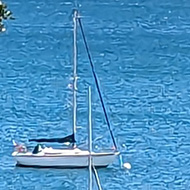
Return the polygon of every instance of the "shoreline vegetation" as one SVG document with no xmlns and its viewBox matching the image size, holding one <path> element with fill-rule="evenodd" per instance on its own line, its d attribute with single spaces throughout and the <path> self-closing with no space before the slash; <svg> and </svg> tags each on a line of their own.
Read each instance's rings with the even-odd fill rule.
<svg viewBox="0 0 190 190">
<path fill-rule="evenodd" d="M 8 19 L 13 20 L 14 20 L 14 16 L 13 18 L 12 13 L 10 10 L 9 11 L 6 4 L 0 0 L 0 33 L 6 31 L 6 29 L 4 23 L 5 20 L 10 20 Z"/>
</svg>

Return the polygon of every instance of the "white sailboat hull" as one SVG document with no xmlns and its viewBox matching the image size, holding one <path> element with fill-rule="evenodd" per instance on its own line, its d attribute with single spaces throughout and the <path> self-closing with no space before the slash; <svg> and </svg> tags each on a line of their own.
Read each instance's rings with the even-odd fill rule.
<svg viewBox="0 0 190 190">
<path fill-rule="evenodd" d="M 89 163 L 88 162 L 89 155 L 90 155 L 88 151 L 82 151 L 82 150 L 75 152 L 77 151 L 69 150 L 62 150 L 62 151 L 55 153 L 57 152 L 51 153 L 47 153 L 41 152 L 37 154 L 33 154 L 29 152 L 25 153 L 19 153 L 15 152 L 14 151 L 13 156 L 17 162 L 17 165 L 21 166 L 40 167 L 55 167 L 72 168 L 83 167 L 87 167 Z M 92 152 L 92 162 L 95 167 L 106 167 L 110 164 L 112 164 L 114 160 L 119 153 L 117 152 L 96 153 Z"/>
</svg>

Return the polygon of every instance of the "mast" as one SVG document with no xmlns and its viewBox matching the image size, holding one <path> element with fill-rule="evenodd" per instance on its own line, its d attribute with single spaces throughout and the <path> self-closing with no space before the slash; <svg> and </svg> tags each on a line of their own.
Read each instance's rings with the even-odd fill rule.
<svg viewBox="0 0 190 190">
<path fill-rule="evenodd" d="M 77 18 L 78 14 L 77 10 L 74 10 L 73 25 L 74 23 L 73 36 L 73 130 L 74 138 L 75 138 L 77 122 Z"/>
<path fill-rule="evenodd" d="M 88 131 L 89 135 L 88 133 L 88 138 L 89 154 L 89 159 L 88 157 L 89 164 L 88 162 L 89 170 L 89 190 L 92 190 L 92 154 L 91 156 L 92 152 L 92 121 L 91 121 L 92 119 L 91 112 L 92 114 L 91 109 L 91 88 L 89 85 L 88 92 L 88 100 L 89 106 L 88 104 L 89 114 L 89 121 L 88 125 L 89 125 Z"/>
<path fill-rule="evenodd" d="M 92 151 L 92 111 L 91 94 L 91 88 L 89 85 L 88 92 L 88 105 L 89 103 L 88 107 L 89 115 L 88 114 L 89 118 L 89 121 L 88 126 L 89 124 L 88 131 L 88 142 L 89 156 L 88 160 L 89 172 L 89 179 L 88 190 L 92 190 L 93 186 L 92 181 L 92 170 L 94 173 L 95 177 L 98 187 L 99 190 L 103 190 L 102 189 L 98 175 L 97 171 L 96 170 L 96 169 L 93 164 Z"/>
</svg>

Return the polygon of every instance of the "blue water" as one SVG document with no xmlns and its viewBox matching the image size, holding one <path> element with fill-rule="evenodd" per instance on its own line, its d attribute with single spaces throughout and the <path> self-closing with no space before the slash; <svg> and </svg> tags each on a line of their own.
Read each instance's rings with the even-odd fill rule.
<svg viewBox="0 0 190 190">
<path fill-rule="evenodd" d="M 190 141 L 190 56 L 189 52 L 190 46 L 190 2 L 186 0 L 134 0 L 98 0 L 92 1 L 80 0 L 80 12 L 83 17 L 83 24 L 93 59 L 114 134 L 119 148 L 123 156 L 123 161 L 131 163 L 132 169 L 128 171 L 120 167 L 118 159 L 112 165 L 105 169 L 98 170 L 103 190 L 185 190 L 190 189 Z M 17 168 L 11 154 L 13 150 L 12 145 L 12 139 L 28 144 L 27 138 L 52 137 L 58 137 L 67 135 L 71 133 L 72 117 L 72 91 L 68 88 L 72 75 L 72 14 L 73 2 L 60 0 L 13 0 L 5 0 L 9 7 L 13 12 L 16 20 L 8 22 L 6 33 L 0 35 L 0 117 L 1 121 L 0 134 L 0 189 L 17 190 L 72 190 L 87 189 L 87 179 L 88 173 L 86 169 L 74 170 L 41 169 Z M 94 149 L 110 148 L 112 144 L 98 97 L 80 32 L 78 36 L 79 56 L 78 70 L 80 79 L 78 81 L 78 120 L 77 141 L 84 146 L 87 141 L 87 88 L 89 84 L 93 87 L 93 118 L 94 139 L 98 138 L 94 144 Z"/>
</svg>

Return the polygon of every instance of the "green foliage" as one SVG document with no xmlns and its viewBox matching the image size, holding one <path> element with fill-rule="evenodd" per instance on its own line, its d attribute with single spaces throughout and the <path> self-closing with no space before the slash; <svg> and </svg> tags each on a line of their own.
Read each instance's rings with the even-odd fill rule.
<svg viewBox="0 0 190 190">
<path fill-rule="evenodd" d="M 3 23 L 4 20 L 13 19 L 14 19 L 12 16 L 12 12 L 11 11 L 7 9 L 7 5 L 0 0 L 0 32 L 2 32 L 6 30 Z"/>
</svg>

